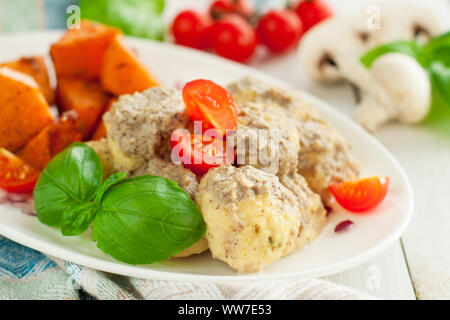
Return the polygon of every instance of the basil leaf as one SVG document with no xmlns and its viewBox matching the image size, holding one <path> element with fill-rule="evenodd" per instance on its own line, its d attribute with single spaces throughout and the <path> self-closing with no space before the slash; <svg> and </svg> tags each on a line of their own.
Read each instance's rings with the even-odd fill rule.
<svg viewBox="0 0 450 320">
<path fill-rule="evenodd" d="M 94 201 L 97 206 L 100 207 L 103 195 L 108 188 L 122 181 L 126 178 L 127 173 L 114 173 L 108 177 L 98 189 L 95 194 L 95 198 Z"/>
<path fill-rule="evenodd" d="M 449 108 L 450 106 L 450 68 L 446 68 L 441 62 L 435 62 L 430 65 L 429 70 L 430 78 L 434 89 L 442 98 L 446 103 Z"/>
<path fill-rule="evenodd" d="M 63 214 L 61 220 L 61 231 L 64 236 L 71 236 L 80 234 L 87 230 L 89 226 L 97 211 L 94 204 L 91 202 L 86 202 L 78 204 L 66 209 Z"/>
<path fill-rule="evenodd" d="M 38 218 L 42 223 L 52 226 L 56 226 L 60 225 L 62 213 L 77 205 L 92 199 L 102 180 L 102 167 L 99 158 L 93 149 L 82 143 L 75 143 L 52 159 L 41 174 L 34 190 L 35 207 Z"/>
<path fill-rule="evenodd" d="M 97 242 L 97 246 L 106 253 L 120 261 L 132 264 L 147 264 L 166 259 L 196 243 L 205 235 L 206 225 L 200 212 L 195 204 L 184 191 L 173 181 L 159 177 L 147 175 L 128 179 L 111 187 L 104 193 L 101 203 L 101 209 L 96 215 L 93 221 L 93 239 Z"/>
<path fill-rule="evenodd" d="M 441 62 L 434 62 L 428 69 L 429 76 L 432 86 L 432 107 L 428 116 L 424 121 L 425 124 L 432 124 L 433 128 L 446 135 L 447 137 L 450 133 L 450 68 L 446 68 Z"/>
<path fill-rule="evenodd" d="M 423 46 L 414 41 L 400 41 L 386 44 L 371 50 L 361 57 L 361 61 L 366 67 L 370 67 L 375 60 L 382 55 L 392 52 L 397 52 L 407 54 L 414 58 L 426 69 L 436 62 L 441 62 L 445 67 L 450 67 L 450 31 L 441 35 L 431 39 L 428 43 Z"/>
<path fill-rule="evenodd" d="M 419 61 L 421 60 L 422 52 L 422 47 L 417 43 L 413 41 L 412 42 L 408 41 L 399 41 L 380 46 L 373 49 L 368 52 L 361 57 L 361 61 L 366 67 L 370 67 L 375 60 L 379 57 L 387 53 L 394 52 L 403 53 L 409 55 Z"/>
<path fill-rule="evenodd" d="M 165 4 L 165 0 L 94 0 L 81 0 L 80 5 L 82 18 L 93 20 L 109 25 L 114 26 L 122 30 L 125 34 L 135 36 L 149 38 L 159 40 L 163 40 L 164 28 L 162 14 Z"/>
<path fill-rule="evenodd" d="M 61 223 L 61 231 L 63 235 L 68 236 L 77 235 L 83 233 L 89 226 L 97 211 L 96 205 L 100 205 L 101 199 L 104 193 L 109 187 L 122 181 L 126 178 L 126 173 L 115 173 L 108 177 L 98 189 L 95 193 L 94 202 L 86 202 L 75 205 L 69 208 L 63 213 Z"/>
<path fill-rule="evenodd" d="M 426 55 L 429 63 L 426 65 L 430 65 L 436 62 L 440 62 L 446 67 L 450 67 L 450 31 L 430 40 L 424 47 L 424 55 Z"/>
</svg>

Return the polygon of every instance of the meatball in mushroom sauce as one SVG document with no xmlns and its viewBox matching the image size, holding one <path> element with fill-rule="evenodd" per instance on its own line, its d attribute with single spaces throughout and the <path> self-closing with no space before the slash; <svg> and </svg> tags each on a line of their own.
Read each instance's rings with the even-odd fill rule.
<svg viewBox="0 0 450 320">
<path fill-rule="evenodd" d="M 274 125 L 278 124 L 291 140 L 297 135 L 298 140 L 295 144 L 285 138 L 280 144 L 280 168 L 284 166 L 281 162 L 296 163 L 298 173 L 304 176 L 310 188 L 321 196 L 323 201 L 328 204 L 332 199 L 328 188 L 331 184 L 357 178 L 359 171 L 358 163 L 350 153 L 350 146 L 341 135 L 336 132 L 328 123 L 320 118 L 318 112 L 309 106 L 301 97 L 297 91 L 280 88 L 253 78 L 247 77 L 231 84 L 227 87 L 235 99 L 240 109 L 247 113 L 249 104 L 260 110 L 251 112 L 252 123 L 264 121 L 266 116 L 272 117 Z M 289 144 L 285 149 L 290 151 L 294 150 L 298 151 L 294 160 L 289 152 L 284 152 L 282 143 Z M 245 120 L 246 116 L 244 113 L 244 120 L 240 120 L 238 127 L 246 125 Z M 286 170 L 279 171 L 279 176 L 285 174 Z M 281 115 L 275 118 L 274 114 Z"/>
<path fill-rule="evenodd" d="M 196 201 L 204 217 L 207 227 L 206 238 L 213 256 L 225 262 L 239 272 L 253 272 L 258 271 L 278 259 L 291 253 L 300 246 L 302 229 L 306 227 L 309 220 L 305 218 L 315 214 L 319 207 L 323 208 L 317 195 L 313 194 L 305 184 L 300 188 L 306 188 L 295 193 L 281 183 L 277 176 L 250 166 L 236 167 L 229 165 L 225 165 L 212 169 L 202 178 L 195 196 Z"/>
</svg>

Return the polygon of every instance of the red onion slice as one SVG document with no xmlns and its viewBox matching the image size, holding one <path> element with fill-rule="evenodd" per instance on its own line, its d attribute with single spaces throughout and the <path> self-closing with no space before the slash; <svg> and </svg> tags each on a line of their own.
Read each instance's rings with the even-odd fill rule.
<svg viewBox="0 0 450 320">
<path fill-rule="evenodd" d="M 0 190 L 0 204 L 8 203 L 7 202 L 7 197 L 8 193 L 5 190 L 1 189 Z"/>
<path fill-rule="evenodd" d="M 35 216 L 36 214 L 34 207 L 32 204 L 25 202 L 17 202 L 15 203 L 11 203 L 12 206 L 22 211 L 22 213 L 32 216 Z"/>
<path fill-rule="evenodd" d="M 354 222 L 350 220 L 345 220 L 336 225 L 336 226 L 334 230 L 337 233 L 343 232 L 347 231 L 353 226 Z"/>
<path fill-rule="evenodd" d="M 30 194 L 25 194 L 11 193 L 7 193 L 7 198 L 8 202 L 13 203 L 20 203 L 25 202 L 33 196 Z"/>
</svg>

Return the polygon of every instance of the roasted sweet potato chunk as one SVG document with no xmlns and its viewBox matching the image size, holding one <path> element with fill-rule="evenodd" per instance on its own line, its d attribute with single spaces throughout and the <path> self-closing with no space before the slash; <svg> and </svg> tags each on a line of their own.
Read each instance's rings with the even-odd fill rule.
<svg viewBox="0 0 450 320">
<path fill-rule="evenodd" d="M 154 86 L 158 86 L 158 82 L 150 73 L 142 62 L 138 58 L 135 53 L 126 46 L 122 35 L 117 35 L 110 44 L 105 54 L 101 70 L 101 82 L 105 90 L 117 96 L 124 94 L 130 94 L 141 91 Z"/>
<path fill-rule="evenodd" d="M 73 110 L 62 114 L 59 120 L 43 129 L 38 135 L 28 142 L 24 148 L 18 152 L 17 156 L 26 161 L 36 169 L 42 170 L 53 157 L 62 151 L 72 143 L 82 139 L 81 128 L 78 114 Z"/>
<path fill-rule="evenodd" d="M 0 66 L 5 66 L 17 71 L 22 72 L 29 75 L 34 78 L 40 89 L 44 95 L 49 105 L 54 104 L 54 91 L 51 87 L 47 67 L 45 63 L 44 57 L 40 56 L 35 56 L 31 57 L 24 57 L 18 60 L 2 63 Z"/>
<path fill-rule="evenodd" d="M 108 94 L 104 92 L 100 84 L 97 82 L 68 77 L 58 77 L 57 96 L 58 106 L 61 111 L 76 110 L 80 118 L 82 129 L 83 140 L 86 140 L 90 138 L 96 126 L 99 121 L 110 98 Z"/>
<path fill-rule="evenodd" d="M 21 148 L 31 139 L 38 134 L 41 130 L 54 121 L 53 116 L 43 94 L 39 88 L 35 80 L 30 76 L 7 67 L 0 67 L 0 146 L 14 152 Z"/>
<path fill-rule="evenodd" d="M 100 121 L 97 127 L 92 136 L 91 140 L 95 140 L 96 141 L 106 137 L 106 128 L 103 121 L 103 114 L 100 119 Z M 105 112 L 109 111 L 113 103 L 117 101 L 117 98 L 111 98 L 104 112 Z"/>
<path fill-rule="evenodd" d="M 77 77 L 90 80 L 98 79 L 104 55 L 107 48 L 114 36 L 120 33 L 118 29 L 110 27 L 97 23 L 86 20 L 81 20 L 81 29 L 70 29 L 55 43 L 50 46 L 50 51 L 57 76 L 66 76 Z"/>
</svg>

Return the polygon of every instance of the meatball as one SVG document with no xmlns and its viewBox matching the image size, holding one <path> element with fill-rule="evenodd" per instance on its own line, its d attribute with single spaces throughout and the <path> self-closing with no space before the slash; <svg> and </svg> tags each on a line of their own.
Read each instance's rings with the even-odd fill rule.
<svg viewBox="0 0 450 320">
<path fill-rule="evenodd" d="M 286 111 L 296 119 L 299 120 L 305 120 L 309 118 L 318 118 L 319 116 L 318 112 L 310 107 L 301 97 L 297 90 L 278 87 L 273 85 L 251 77 L 245 77 L 240 80 L 229 84 L 227 88 L 238 104 L 244 104 L 248 102 L 257 102 L 262 103 L 266 106 L 276 108 L 280 108 Z"/>
<path fill-rule="evenodd" d="M 118 101 L 113 104 L 111 109 L 104 116 L 104 122 L 107 129 L 107 135 L 110 146 L 115 147 L 123 154 L 125 162 L 129 158 L 134 160 L 125 164 L 132 165 L 136 167 L 142 164 L 143 160 L 149 159 L 170 141 L 171 134 L 175 129 L 185 127 L 188 121 L 188 119 L 180 92 L 174 89 L 162 88 L 155 87 L 132 95 L 124 95 L 119 97 Z"/>
<path fill-rule="evenodd" d="M 144 175 L 153 175 L 163 177 L 177 182 L 179 186 L 185 190 L 188 195 L 192 198 L 198 184 L 196 176 L 193 172 L 188 169 L 184 168 L 182 165 L 178 165 L 161 159 L 156 158 L 152 158 L 144 165 L 136 170 L 131 172 L 130 175 L 131 177 Z"/>
<path fill-rule="evenodd" d="M 240 165 L 251 165 L 270 173 L 281 175 L 291 173 L 296 171 L 298 164 L 298 154 L 300 150 L 299 124 L 296 120 L 289 117 L 287 113 L 282 110 L 268 107 L 262 103 L 252 102 L 247 102 L 239 105 L 239 113 L 237 129 L 235 133 L 235 137 L 237 162 Z M 251 148 L 252 144 L 255 148 Z"/>
<path fill-rule="evenodd" d="M 280 177 L 280 182 L 296 196 L 302 219 L 297 239 L 297 248 L 301 248 L 315 239 L 321 232 L 326 223 L 327 212 L 322 203 L 320 196 L 312 191 L 309 187 L 304 177 L 296 173 L 292 175 L 287 175 Z"/>
<path fill-rule="evenodd" d="M 145 159 L 137 156 L 132 157 L 124 154 L 117 142 L 110 137 L 107 137 L 107 144 L 111 154 L 113 162 L 113 167 L 114 171 L 119 172 L 129 172 L 137 169 L 145 165 Z"/>
<path fill-rule="evenodd" d="M 92 141 L 86 142 L 87 145 L 94 149 L 98 156 L 102 165 L 104 178 L 108 177 L 108 176 L 114 172 L 114 166 L 112 154 L 108 146 L 107 140 L 103 138 L 103 139 L 96 141 Z"/>
<path fill-rule="evenodd" d="M 283 127 L 288 128 L 288 132 L 297 130 L 299 141 L 297 160 L 297 171 L 306 178 L 309 186 L 313 191 L 320 194 L 326 204 L 331 200 L 329 186 L 334 183 L 355 179 L 359 173 L 358 163 L 350 153 L 350 145 L 325 121 L 320 119 L 318 112 L 306 104 L 298 93 L 293 90 L 279 88 L 255 79 L 247 77 L 239 81 L 232 83 L 228 87 L 239 106 L 246 105 L 252 102 L 263 110 L 259 113 L 253 113 L 253 117 L 262 118 L 265 113 L 278 113 L 283 110 L 295 125 L 288 126 L 288 123 L 283 121 Z M 280 144 L 280 158 L 286 157 L 282 152 L 282 147 Z M 281 171 L 281 175 L 286 172 Z"/>
<path fill-rule="evenodd" d="M 207 238 L 202 238 L 196 243 L 190 247 L 171 257 L 174 258 L 185 258 L 196 254 L 200 254 L 208 250 L 208 243 L 206 239 Z"/>
<path fill-rule="evenodd" d="M 359 165 L 355 158 L 350 154 L 350 145 L 331 127 L 324 121 L 317 119 L 304 122 L 302 125 L 303 131 L 300 141 L 300 147 L 298 167 L 298 171 L 308 182 L 310 188 L 315 192 L 321 195 L 324 202 L 328 204 L 332 198 L 329 190 L 329 186 L 336 183 L 348 180 L 353 180 L 357 178 L 359 174 Z"/>
<path fill-rule="evenodd" d="M 117 168 L 124 169 L 123 163 L 118 164 L 113 161 L 118 158 L 117 155 L 113 157 L 113 153 L 117 153 L 117 149 L 111 150 L 108 145 L 106 139 L 102 139 L 98 141 L 90 141 L 86 144 L 92 147 L 99 157 L 103 168 L 104 177 L 109 176 L 112 172 L 123 171 L 129 172 L 129 177 L 139 176 L 148 174 L 163 177 L 177 182 L 180 187 L 184 189 L 189 196 L 193 197 L 195 191 L 198 184 L 196 175 L 191 171 L 185 168 L 184 167 L 162 159 L 156 158 L 152 158 L 137 169 L 132 171 L 126 170 L 118 170 Z"/>
<path fill-rule="evenodd" d="M 281 184 L 277 176 L 249 166 L 236 168 L 230 165 L 224 165 L 219 167 L 212 169 L 202 178 L 195 196 L 195 200 L 203 215 L 207 226 L 206 238 L 213 256 L 224 261 L 239 272 L 254 272 L 259 270 L 293 251 L 297 246 L 299 232 L 301 224 L 301 215 L 296 196 L 288 189 Z"/>
</svg>

